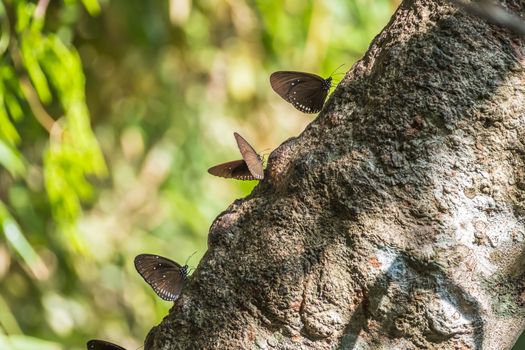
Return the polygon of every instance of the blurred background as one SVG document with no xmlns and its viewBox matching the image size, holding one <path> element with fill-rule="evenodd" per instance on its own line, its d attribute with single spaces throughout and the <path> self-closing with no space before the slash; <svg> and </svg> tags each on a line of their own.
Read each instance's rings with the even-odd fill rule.
<svg viewBox="0 0 525 350">
<path fill-rule="evenodd" d="M 29 350 L 84 349 L 88 338 L 106 339 L 133 350 L 139 347 L 150 328 L 159 323 L 173 304 L 159 299 L 133 268 L 133 256 L 143 252 L 161 254 L 182 263 L 196 250 L 188 264 L 195 267 L 206 250 L 208 229 L 213 219 L 235 199 L 248 195 L 256 182 L 230 181 L 208 175 L 206 169 L 215 164 L 240 158 L 232 132 L 239 131 L 260 153 L 268 153 L 289 137 L 298 135 L 314 117 L 296 111 L 269 88 L 269 74 L 276 70 L 305 70 L 326 76 L 343 63 L 342 73 L 359 59 L 399 5 L 395 0 L 333 0 L 329 1 L 281 0 L 82 0 L 49 1 L 5 0 L 0 2 L 0 220 L 0 349 Z"/>
</svg>

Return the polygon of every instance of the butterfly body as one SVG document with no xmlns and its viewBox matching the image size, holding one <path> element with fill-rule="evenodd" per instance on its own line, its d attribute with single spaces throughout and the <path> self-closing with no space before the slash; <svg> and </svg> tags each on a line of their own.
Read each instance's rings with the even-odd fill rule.
<svg viewBox="0 0 525 350">
<path fill-rule="evenodd" d="M 271 74 L 270 79 L 270 83 L 274 91 L 278 94 L 285 100 L 293 105 L 297 109 L 305 113 L 317 113 L 322 109 L 332 83 L 332 76 L 325 79 L 317 75 L 311 73 L 291 71 L 279 71 Z"/>
<path fill-rule="evenodd" d="M 127 350 L 113 343 L 101 340 L 93 339 L 94 340 L 89 340 L 87 343 L 87 349 L 90 350 Z"/>
<path fill-rule="evenodd" d="M 243 159 L 222 163 L 208 169 L 208 172 L 213 175 L 226 178 L 232 178 L 242 180 L 262 180 L 264 177 L 264 172 L 262 159 L 245 139 L 237 133 L 234 133 L 235 138 Z"/>
<path fill-rule="evenodd" d="M 188 275 L 188 265 L 183 266 L 167 258 L 158 255 L 150 254 L 141 254 L 136 256 L 134 261 L 135 267 L 144 280 L 150 285 L 158 296 L 163 299 L 169 301 L 173 301 L 177 299 Z"/>
</svg>

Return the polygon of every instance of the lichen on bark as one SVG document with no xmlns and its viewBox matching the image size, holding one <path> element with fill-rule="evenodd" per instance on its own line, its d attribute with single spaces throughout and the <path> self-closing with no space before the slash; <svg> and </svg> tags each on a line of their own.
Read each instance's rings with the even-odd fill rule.
<svg viewBox="0 0 525 350">
<path fill-rule="evenodd" d="M 236 200 L 210 227 L 208 250 L 169 315 L 149 334 L 145 350 L 174 349 L 509 349 L 525 327 L 525 221 L 525 107 L 524 40 L 504 29 L 481 21 L 441 1 L 418 0 L 404 1 L 384 30 L 376 37 L 365 56 L 353 66 L 331 96 L 324 110 L 298 137 L 287 140 L 270 154 L 265 178 L 247 198 Z M 516 13 L 524 13 L 524 2 L 509 1 L 505 4 Z"/>
</svg>

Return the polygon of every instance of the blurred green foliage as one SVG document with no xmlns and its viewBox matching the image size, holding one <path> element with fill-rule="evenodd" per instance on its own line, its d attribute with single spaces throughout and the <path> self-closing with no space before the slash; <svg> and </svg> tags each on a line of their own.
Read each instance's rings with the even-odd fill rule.
<svg viewBox="0 0 525 350">
<path fill-rule="evenodd" d="M 142 252 L 158 253 L 182 262 L 194 251 L 198 253 L 188 264 L 195 265 L 206 250 L 207 230 L 213 219 L 233 200 L 248 194 L 255 183 L 230 181 L 209 176 L 205 170 L 216 163 L 239 158 L 232 133 L 237 130 L 262 152 L 275 148 L 282 141 L 301 132 L 311 118 L 295 111 L 270 90 L 268 79 L 270 72 L 281 69 L 307 70 L 326 76 L 342 63 L 347 70 L 363 53 L 372 39 L 387 22 L 397 5 L 396 1 L 336 0 L 331 1 L 275 0 L 174 0 L 154 1 L 132 0 L 68 0 L 63 2 L 8 0 L 0 1 L 0 166 L 0 216 L 0 349 L 84 349 L 88 338 L 108 339 L 133 350 L 141 344 L 148 330 L 160 321 L 172 304 L 159 300 L 133 269 L 133 257 Z"/>
</svg>

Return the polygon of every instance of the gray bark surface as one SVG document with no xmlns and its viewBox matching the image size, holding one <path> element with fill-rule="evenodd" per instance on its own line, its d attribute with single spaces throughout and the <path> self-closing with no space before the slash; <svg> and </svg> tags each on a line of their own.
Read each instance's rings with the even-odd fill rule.
<svg viewBox="0 0 525 350">
<path fill-rule="evenodd" d="M 178 349 L 510 349 L 525 327 L 525 105 L 524 40 L 507 30 L 468 15 L 443 2 L 426 0 L 404 1 L 384 30 L 376 37 L 363 59 L 354 65 L 332 95 L 322 113 L 297 137 L 286 141 L 270 154 L 265 178 L 247 198 L 236 201 L 214 221 L 209 231 L 209 249 L 167 317 L 148 334 L 145 350 Z M 519 14 L 524 14 L 524 1 L 508 1 L 505 6 Z"/>
</svg>

